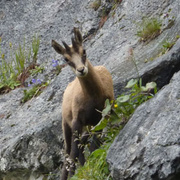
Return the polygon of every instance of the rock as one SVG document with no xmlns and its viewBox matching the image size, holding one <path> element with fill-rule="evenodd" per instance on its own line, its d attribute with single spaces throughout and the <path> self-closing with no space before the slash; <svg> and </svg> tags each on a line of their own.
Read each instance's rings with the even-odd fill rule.
<svg viewBox="0 0 180 180">
<path fill-rule="evenodd" d="M 51 172 L 60 167 L 63 161 L 63 144 L 61 122 L 61 108 L 58 103 L 61 101 L 63 85 L 57 81 L 62 81 L 63 77 L 63 72 L 61 76 L 57 77 L 54 81 L 54 85 L 50 85 L 40 96 L 31 100 L 24 104 L 20 104 L 20 101 L 23 95 L 23 89 L 17 89 L 7 94 L 0 97 L 1 116 L 0 125 L 0 131 L 1 135 L 0 142 L 0 179 L 5 179 L 10 180 L 16 177 L 23 180 L 31 178 L 39 179 L 37 178 L 41 177 L 45 177 Z M 52 94 L 53 92 L 55 92 L 53 97 Z M 51 100 L 48 99 L 51 97 Z"/>
<path fill-rule="evenodd" d="M 123 2 L 110 12 L 109 17 L 102 28 L 97 32 L 95 37 L 89 40 L 87 44 L 87 51 L 89 56 L 94 63 L 99 64 L 105 64 L 112 73 L 114 82 L 116 96 L 120 94 L 123 90 L 123 88 L 128 80 L 138 77 L 137 69 L 138 69 L 140 75 L 144 74 L 145 75 L 151 65 L 158 66 L 161 70 L 161 66 L 158 61 L 156 61 L 159 55 L 162 51 L 163 44 L 166 40 L 171 41 L 176 39 L 176 36 L 180 34 L 179 25 L 180 27 L 179 1 L 177 0 L 172 2 L 171 0 L 164 1 L 152 0 L 154 1 L 127 0 Z M 162 33 L 156 38 L 152 40 L 148 43 L 144 43 L 139 41 L 140 38 L 135 34 L 143 27 L 138 25 L 142 20 L 144 16 L 150 18 L 154 17 L 158 19 L 162 20 Z M 167 22 L 172 20 L 174 24 L 171 28 L 167 29 Z M 168 18 L 164 18 L 164 14 L 168 14 Z M 159 85 L 161 87 L 165 85 L 165 83 Z M 136 70 L 135 64 L 138 65 Z M 156 74 L 156 77 L 161 75 Z M 173 16 L 175 18 L 173 21 Z M 171 78 L 173 74 L 172 72 Z"/>
<path fill-rule="evenodd" d="M 107 158 L 107 162 L 109 163 L 113 179 L 116 180 L 155 180 L 159 179 L 168 180 L 178 180 L 180 177 L 180 128 L 180 71 L 175 74 L 169 84 L 159 91 L 154 98 L 145 103 L 138 107 L 132 117 L 120 133 L 111 146 L 108 152 Z"/>
<path fill-rule="evenodd" d="M 60 56 L 51 48 L 51 40 L 54 39 L 60 42 L 63 40 L 69 43 L 72 35 L 72 30 L 74 26 L 79 27 L 83 34 L 88 57 L 94 65 L 104 64 L 110 71 L 113 77 L 116 96 L 124 91 L 123 87 L 129 79 L 138 77 L 136 65 L 144 83 L 151 81 L 157 81 L 158 89 L 169 83 L 169 81 L 175 72 L 179 71 L 180 67 L 179 61 L 180 41 L 176 41 L 176 36 L 180 34 L 180 25 L 179 0 L 165 0 L 161 1 L 157 0 L 146 1 L 136 0 L 129 0 L 123 1 L 117 5 L 113 1 L 101 0 L 101 6 L 95 11 L 91 6 L 91 1 L 86 0 L 82 1 L 78 0 L 74 1 L 64 0 L 21 1 L 13 0 L 0 0 L 0 37 L 2 38 L 1 49 L 4 54 L 7 61 L 10 60 L 9 42 L 12 43 L 14 50 L 17 48 L 19 43 L 23 43 L 25 37 L 27 46 L 30 46 L 31 40 L 34 34 L 38 33 L 41 39 L 38 57 L 38 63 L 45 67 L 45 71 L 40 77 L 46 76 L 52 80 L 50 84 L 41 95 L 31 100 L 24 104 L 20 103 L 23 93 L 24 88 L 20 88 L 0 96 L 0 180 L 11 180 L 41 179 L 47 177 L 48 173 L 48 179 L 59 179 L 61 165 L 63 161 L 63 145 L 61 125 L 61 104 L 63 91 L 67 85 L 74 77 L 69 68 L 64 68 L 60 74 L 56 77 L 49 77 L 52 69 L 52 59 L 57 59 L 61 60 Z M 162 32 L 159 36 L 147 43 L 140 42 L 136 34 L 139 29 L 137 24 L 142 21 L 142 17 L 156 17 L 161 19 L 163 24 Z M 172 49 L 161 57 L 158 57 L 162 50 L 164 40 L 174 41 L 176 43 Z M 168 14 L 168 18 L 164 18 L 164 14 Z"/>
</svg>

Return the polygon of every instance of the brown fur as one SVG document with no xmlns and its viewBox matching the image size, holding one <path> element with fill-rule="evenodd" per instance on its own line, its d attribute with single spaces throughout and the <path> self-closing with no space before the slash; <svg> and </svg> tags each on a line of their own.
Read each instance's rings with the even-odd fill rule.
<svg viewBox="0 0 180 180">
<path fill-rule="evenodd" d="M 80 136 L 82 136 L 83 131 L 83 127 L 90 125 L 94 126 L 99 122 L 101 118 L 101 114 L 96 110 L 102 111 L 104 107 L 104 103 L 106 99 L 114 100 L 113 84 L 111 75 L 107 69 L 103 66 L 97 66 L 93 67 L 91 63 L 86 58 L 85 51 L 83 54 L 82 39 L 80 31 L 74 28 L 74 33 L 75 37 L 72 41 L 73 45 L 72 47 L 66 47 L 66 44 L 62 43 L 65 45 L 65 49 L 60 45 L 53 40 L 52 45 L 57 52 L 61 54 L 65 57 L 69 64 L 73 69 L 77 76 L 74 81 L 69 84 L 66 89 L 63 96 L 62 111 L 62 124 L 65 141 L 65 148 L 66 154 L 68 154 L 70 158 L 70 169 L 67 171 L 68 163 L 67 159 L 64 164 L 62 175 L 62 180 L 66 180 L 68 177 L 73 175 L 75 170 L 75 163 L 78 157 L 80 164 L 83 165 L 85 161 L 83 150 L 84 150 L 83 146 L 80 146 Z M 82 59 L 85 58 L 85 61 Z"/>
</svg>

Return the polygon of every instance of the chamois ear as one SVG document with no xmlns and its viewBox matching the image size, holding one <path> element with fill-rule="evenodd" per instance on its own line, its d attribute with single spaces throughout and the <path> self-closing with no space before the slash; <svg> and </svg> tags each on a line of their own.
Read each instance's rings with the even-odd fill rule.
<svg viewBox="0 0 180 180">
<path fill-rule="evenodd" d="M 59 44 L 54 40 L 52 40 L 52 44 L 51 44 L 53 48 L 54 48 L 56 52 L 63 55 L 65 53 L 65 49 Z"/>
<path fill-rule="evenodd" d="M 78 28 L 74 27 L 74 33 L 75 41 L 80 45 L 82 45 L 83 39 L 81 34 Z"/>
</svg>

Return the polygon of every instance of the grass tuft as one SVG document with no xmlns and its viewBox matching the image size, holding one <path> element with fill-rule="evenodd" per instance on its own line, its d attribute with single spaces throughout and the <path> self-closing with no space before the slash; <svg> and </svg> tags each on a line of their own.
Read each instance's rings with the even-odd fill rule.
<svg viewBox="0 0 180 180">
<path fill-rule="evenodd" d="M 152 40 L 153 39 L 158 36 L 161 32 L 161 28 L 162 24 L 161 21 L 155 18 L 144 18 L 140 24 L 139 25 L 139 29 L 141 30 L 138 30 L 137 35 L 139 38 L 140 36 L 140 41 L 144 41 L 143 42 Z"/>
<path fill-rule="evenodd" d="M 23 84 L 25 80 L 30 74 L 30 70 L 35 68 L 37 66 L 36 61 L 39 48 L 40 40 L 39 38 L 36 34 L 33 38 L 32 43 L 32 50 L 31 52 L 31 48 L 27 48 L 25 44 L 25 38 L 23 44 L 19 44 L 18 49 L 14 51 L 13 49 L 13 45 L 11 42 L 9 43 L 10 51 L 10 57 L 6 57 L 1 48 L 1 43 L 2 39 L 0 37 L 0 94 L 6 93 L 16 88 L 17 87 L 25 85 Z"/>
</svg>

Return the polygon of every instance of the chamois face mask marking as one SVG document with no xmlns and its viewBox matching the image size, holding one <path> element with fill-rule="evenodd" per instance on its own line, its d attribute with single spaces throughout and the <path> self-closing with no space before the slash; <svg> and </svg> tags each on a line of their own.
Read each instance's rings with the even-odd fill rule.
<svg viewBox="0 0 180 180">
<path fill-rule="evenodd" d="M 67 54 L 64 55 L 65 59 L 65 60 L 67 63 L 72 69 L 78 78 L 79 77 L 83 77 L 87 75 L 88 73 L 88 67 L 87 63 L 86 58 L 85 50 L 83 50 L 83 54 L 81 55 L 80 55 L 76 53 L 72 53 L 72 56 L 71 56 Z"/>
</svg>

